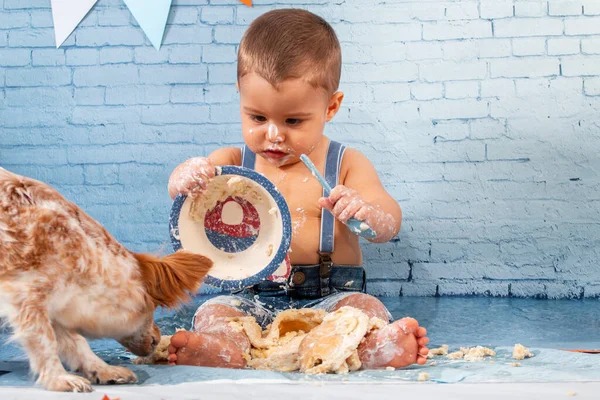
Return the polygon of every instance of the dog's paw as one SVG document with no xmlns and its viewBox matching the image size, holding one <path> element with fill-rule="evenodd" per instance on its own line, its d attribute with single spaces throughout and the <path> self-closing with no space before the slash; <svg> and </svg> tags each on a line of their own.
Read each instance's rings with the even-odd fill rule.
<svg viewBox="0 0 600 400">
<path fill-rule="evenodd" d="M 102 368 L 86 372 L 86 377 L 94 384 L 98 384 L 103 385 L 137 383 L 137 376 L 130 370 L 128 368 L 117 366 L 105 366 Z"/>
<path fill-rule="evenodd" d="M 70 374 L 65 373 L 57 376 L 50 379 L 44 383 L 44 387 L 48 390 L 52 391 L 69 392 L 92 392 L 93 390 L 91 385 L 89 381 L 82 377 Z"/>
</svg>

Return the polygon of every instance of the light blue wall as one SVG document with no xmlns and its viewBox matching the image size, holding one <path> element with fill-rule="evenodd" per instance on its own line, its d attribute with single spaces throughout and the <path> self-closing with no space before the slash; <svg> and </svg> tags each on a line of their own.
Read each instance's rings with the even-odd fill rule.
<svg viewBox="0 0 600 400">
<path fill-rule="evenodd" d="M 370 290 L 375 294 L 430 295 L 483 294 L 500 296 L 599 297 L 600 291 L 599 243 L 600 239 L 600 159 L 600 8 L 597 1 L 377 1 L 373 0 L 334 2 L 319 0 L 257 0 L 253 9 L 232 0 L 174 0 L 162 49 L 154 50 L 120 0 L 101 0 L 60 50 L 55 48 L 49 0 L 0 0 L 0 166 L 50 183 L 106 226 L 117 238 L 136 251 L 169 250 L 167 222 L 170 203 L 166 188 L 169 174 L 178 163 L 192 156 L 205 155 L 219 146 L 240 145 L 238 99 L 235 84 L 236 47 L 246 26 L 258 15 L 275 7 L 302 6 L 330 20 L 342 41 L 345 61 L 341 89 L 346 93 L 345 106 L 327 130 L 331 137 L 363 151 L 375 164 L 385 185 L 404 207 L 404 225 L 398 241 L 380 246 L 364 245 Z"/>
</svg>

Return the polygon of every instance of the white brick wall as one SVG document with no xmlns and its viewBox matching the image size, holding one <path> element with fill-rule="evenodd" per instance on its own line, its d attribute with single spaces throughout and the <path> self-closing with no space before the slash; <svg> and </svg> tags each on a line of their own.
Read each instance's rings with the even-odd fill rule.
<svg viewBox="0 0 600 400">
<path fill-rule="evenodd" d="M 587 78 L 584 80 L 584 84 L 585 94 L 589 96 L 600 96 L 600 78 Z"/>
<path fill-rule="evenodd" d="M 514 18 L 494 21 L 494 36 L 501 37 L 525 37 L 548 36 L 559 36 L 563 34 L 564 26 L 564 21 L 560 19 L 542 17 L 538 18 Z"/>
<path fill-rule="evenodd" d="M 331 21 L 342 43 L 344 63 L 341 88 L 346 94 L 342 110 L 327 128 L 328 135 L 364 152 L 373 162 L 389 192 L 399 200 L 404 212 L 403 228 L 397 241 L 379 246 L 364 244 L 364 257 L 373 293 L 394 295 L 477 294 L 553 297 L 599 297 L 600 280 L 600 211 L 600 168 L 598 161 L 600 118 L 600 0 L 366 0 L 337 3 L 320 0 L 285 0 L 258 2 L 251 9 L 234 0 L 179 0 L 174 4 L 160 53 L 151 47 L 120 1 L 105 1 L 88 15 L 63 48 L 54 49 L 51 12 L 47 0 L 24 4 L 19 0 L 0 0 L 0 165 L 44 179 L 57 186 L 134 250 L 154 250 L 167 241 L 165 228 L 170 204 L 165 189 L 169 171 L 184 158 L 206 154 L 216 147 L 240 143 L 235 57 L 240 38 L 252 19 L 273 8 L 298 7 L 309 9 Z M 130 224 L 121 223 L 125 214 Z"/>
<path fill-rule="evenodd" d="M 582 53 L 585 54 L 600 54 L 600 38 L 586 38 L 581 40 L 581 45 Z"/>
<path fill-rule="evenodd" d="M 579 15 L 583 14 L 583 6 L 580 2 L 576 1 L 564 1 L 560 0 L 558 1 L 550 0 L 548 6 L 548 14 L 552 16 L 570 16 Z"/>
<path fill-rule="evenodd" d="M 510 17 L 514 16 L 514 5 L 513 1 L 507 1 L 499 0 L 497 1 L 482 1 L 480 4 L 480 17 L 484 19 L 494 19 Z"/>
<path fill-rule="evenodd" d="M 571 55 L 580 53 L 581 42 L 579 38 L 571 39 L 573 38 L 552 38 L 547 40 L 548 55 L 550 56 L 567 55 Z"/>
<path fill-rule="evenodd" d="M 548 1 L 517 1 L 514 6 L 515 16 L 518 17 L 540 17 L 547 14 Z"/>
<path fill-rule="evenodd" d="M 594 0 L 586 0 L 582 1 L 582 3 L 583 8 L 585 16 L 586 15 L 600 15 L 600 4 L 598 1 Z"/>
<path fill-rule="evenodd" d="M 513 55 L 518 56 L 526 56 L 541 55 L 545 55 L 546 51 L 546 39 L 542 37 L 538 38 L 518 38 L 512 39 L 512 43 Z"/>
</svg>

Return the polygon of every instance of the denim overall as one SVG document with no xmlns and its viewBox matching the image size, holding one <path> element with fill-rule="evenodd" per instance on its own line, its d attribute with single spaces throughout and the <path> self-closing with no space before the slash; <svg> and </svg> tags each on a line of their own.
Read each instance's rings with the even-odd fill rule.
<svg viewBox="0 0 600 400">
<path fill-rule="evenodd" d="M 287 283 L 284 287 L 279 283 L 268 281 L 261 282 L 247 291 L 261 296 L 278 295 L 286 294 L 295 299 L 321 299 L 334 293 L 345 292 L 366 292 L 366 276 L 364 268 L 359 266 L 333 265 L 331 257 L 334 247 L 335 218 L 328 210 L 322 209 L 321 220 L 319 258 L 319 264 L 311 265 L 294 265 Z M 325 166 L 324 177 L 331 187 L 338 185 L 340 169 L 345 147 L 337 142 L 331 141 L 328 149 Z M 245 145 L 242 149 L 242 166 L 251 169 L 255 168 L 256 155 Z M 325 189 L 322 194 L 325 198 Z"/>
</svg>

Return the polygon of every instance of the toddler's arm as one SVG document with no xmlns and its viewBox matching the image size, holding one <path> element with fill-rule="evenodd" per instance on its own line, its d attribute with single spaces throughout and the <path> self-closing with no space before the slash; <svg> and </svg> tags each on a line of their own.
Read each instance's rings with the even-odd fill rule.
<svg viewBox="0 0 600 400">
<path fill-rule="evenodd" d="M 381 243 L 389 241 L 399 232 L 401 224 L 402 214 L 399 204 L 387 192 L 381 183 L 376 171 L 372 164 L 363 154 L 356 150 L 349 149 L 345 152 L 341 170 L 340 180 L 343 184 L 336 186 L 332 191 L 329 197 L 319 199 L 319 205 L 331 211 L 336 218 L 344 222 L 353 217 L 366 223 L 376 232 L 377 237 L 369 241 Z"/>
</svg>

